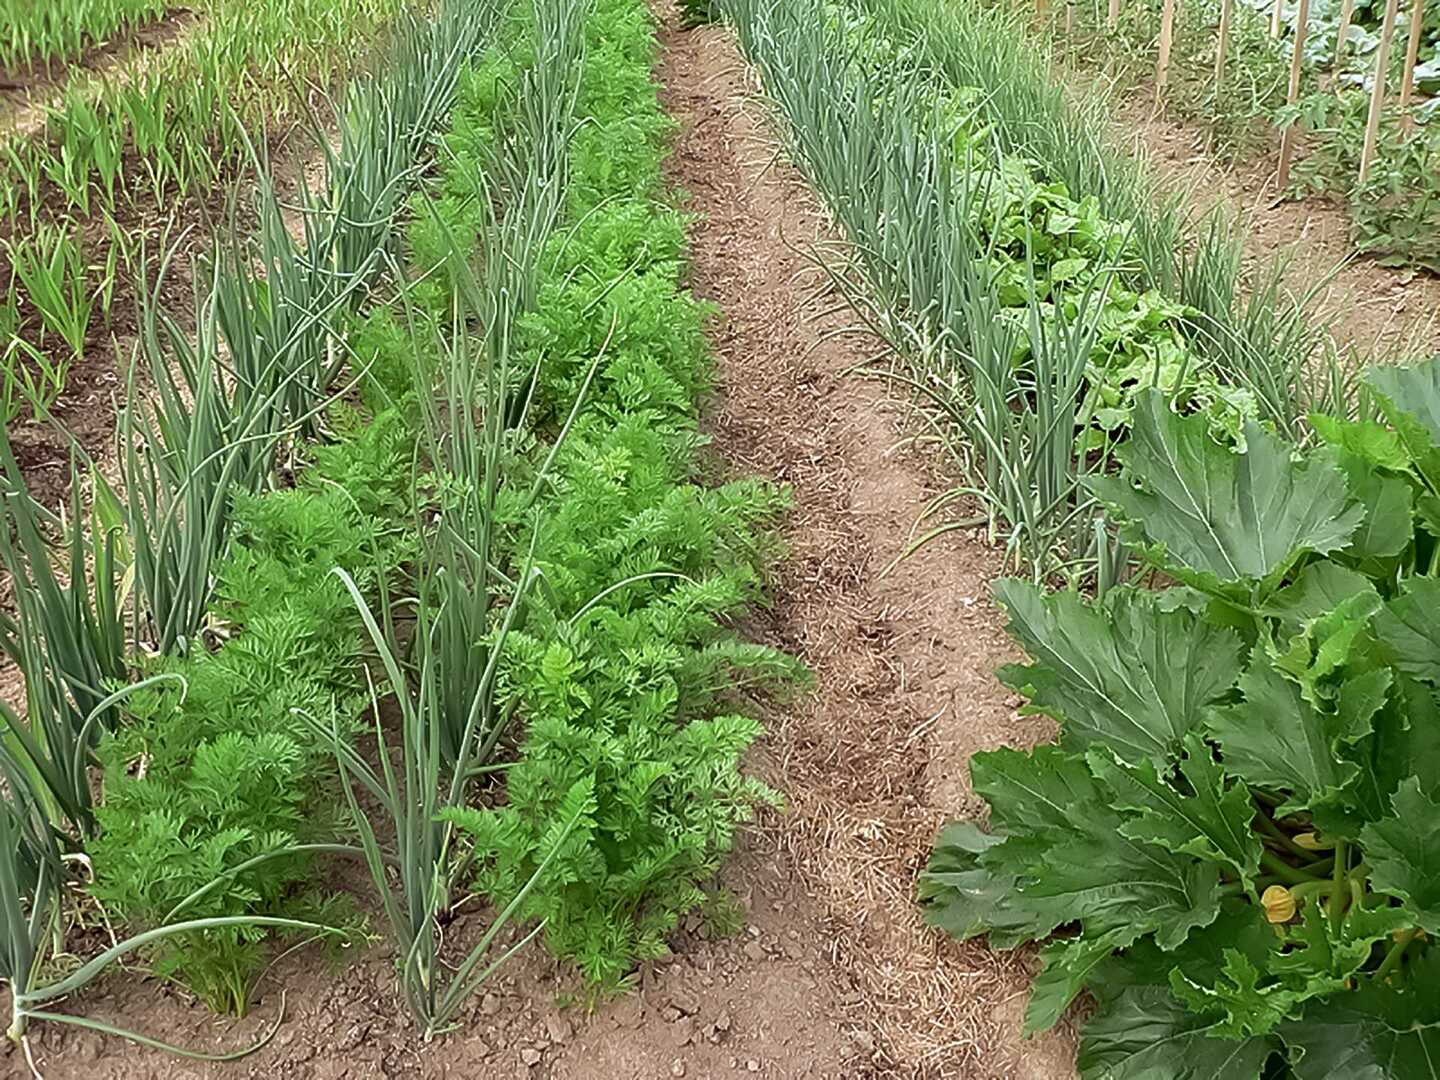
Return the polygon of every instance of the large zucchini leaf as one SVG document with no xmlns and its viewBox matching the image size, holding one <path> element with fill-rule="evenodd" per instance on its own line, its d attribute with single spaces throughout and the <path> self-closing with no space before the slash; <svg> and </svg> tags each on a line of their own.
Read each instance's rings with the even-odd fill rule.
<svg viewBox="0 0 1440 1080">
<path fill-rule="evenodd" d="M 1182 417 L 1172 412 L 1164 396 L 1150 391 L 1136 402 L 1132 439 L 1117 452 L 1125 468 L 1123 476 L 1094 476 L 1088 481 L 1091 491 L 1122 514 L 1133 537 L 1180 577 L 1220 591 L 1225 584 L 1269 581 L 1289 570 L 1304 553 L 1322 555 L 1344 548 L 1363 518 L 1364 508 L 1350 500 L 1344 474 L 1332 461 L 1318 456 L 1297 463 L 1291 447 L 1252 421 L 1245 426 L 1246 453 L 1236 453 L 1214 441 L 1203 417 Z"/>
</svg>

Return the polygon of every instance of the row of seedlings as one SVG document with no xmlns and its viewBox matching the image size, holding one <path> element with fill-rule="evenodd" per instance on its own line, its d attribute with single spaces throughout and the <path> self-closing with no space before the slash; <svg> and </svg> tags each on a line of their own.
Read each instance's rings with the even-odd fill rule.
<svg viewBox="0 0 1440 1080">
<path fill-rule="evenodd" d="M 401 0 L 271 0 L 249 5 L 226 0 L 209 5 L 193 27 L 157 55 L 136 57 L 134 71 L 122 77 L 76 75 L 58 100 L 35 110 L 36 124 L 0 125 L 0 157 L 5 179 L 0 191 L 0 406 L 7 420 L 25 409 L 42 417 L 62 395 L 69 370 L 105 343 L 117 302 L 129 302 L 125 280 L 137 273 L 138 237 L 157 223 L 156 207 L 206 207 L 250 162 L 257 133 L 267 141 L 325 125 L 311 87 L 327 93 L 374 54 L 376 37 L 404 36 L 398 28 L 409 7 Z"/>
<path fill-rule="evenodd" d="M 499 716 L 517 716 L 514 740 L 483 749 L 507 753 L 486 799 L 449 815 L 470 839 L 472 884 L 499 907 L 539 921 L 549 950 L 576 963 L 594 997 L 627 986 L 639 963 L 663 955 L 678 920 L 711 898 L 706 891 L 742 822 L 778 796 L 740 771 L 740 758 L 760 730 L 727 696 L 736 688 L 784 689 L 802 678 L 792 659 L 736 639 L 727 622 L 758 596 L 762 564 L 773 548 L 768 525 L 786 502 L 781 491 L 748 479 L 712 489 L 699 485 L 699 411 L 711 364 L 702 328 L 710 311 L 683 290 L 686 218 L 669 203 L 660 168 L 671 130 L 651 80 L 657 51 L 653 15 L 640 0 L 596 0 L 587 6 L 564 193 L 553 233 L 521 247 L 534 266 L 510 346 L 521 381 L 511 409 L 521 432 L 512 490 L 499 496 L 502 552 L 536 579 L 498 654 Z M 411 245 L 419 266 L 441 266 L 454 238 L 475 236 L 484 201 L 473 197 L 475 143 L 506 138 L 460 109 L 462 137 L 429 212 L 417 215 Z M 554 838 L 570 826 L 578 791 L 590 808 L 557 852 Z M 413 295 L 441 318 L 446 309 L 421 288 Z M 481 87 L 486 97 L 509 80 L 498 71 Z M 376 331 L 393 342 L 404 339 L 391 324 Z"/>
</svg>

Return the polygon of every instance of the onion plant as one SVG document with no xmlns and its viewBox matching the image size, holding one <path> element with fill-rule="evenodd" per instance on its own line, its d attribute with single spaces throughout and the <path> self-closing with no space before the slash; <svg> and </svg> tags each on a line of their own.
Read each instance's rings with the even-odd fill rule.
<svg viewBox="0 0 1440 1080">
<path fill-rule="evenodd" d="M 52 985 L 37 984 L 41 932 L 54 921 L 64 862 L 25 854 L 60 852 L 62 818 L 80 835 L 90 828 L 88 780 L 91 741 L 123 696 L 154 684 L 153 678 L 89 701 L 124 676 L 125 634 L 116 582 L 122 542 L 132 563 L 136 643 L 145 648 L 182 653 L 193 644 L 211 603 L 215 572 L 228 542 L 233 494 L 258 491 L 271 482 L 277 447 L 326 408 L 345 355 L 334 317 L 361 295 L 389 243 L 400 194 L 416 171 L 418 155 L 453 100 L 459 69 L 495 23 L 497 7 L 444 0 L 436 19 L 406 23 L 395 48 L 401 64 L 351 94 L 329 189 L 320 199 L 302 192 L 302 242 L 289 236 L 282 204 L 268 180 L 259 185 L 259 228 L 252 242 L 227 244 L 201 269 L 192 330 L 165 313 L 161 301 L 179 244 L 163 255 L 154 284 L 142 293 L 139 343 L 119 424 L 123 495 L 98 480 L 89 547 L 82 539 L 80 484 L 73 485 L 70 575 L 59 585 L 41 534 L 51 524 L 31 502 L 16 504 L 29 516 L 0 553 L 39 583 L 4 630 L 3 642 L 36 676 L 48 709 L 37 709 L 33 693 L 29 720 L 8 717 L 13 771 L 14 812 L 0 826 L 5 840 L 31 821 L 36 841 L 0 869 L 0 904 L 11 932 L 12 1036 L 20 1037 L 29 1018 L 63 1020 L 162 1046 L 148 1037 L 50 1011 L 51 1003 L 80 988 L 124 954 L 179 934 L 244 926 L 325 931 L 297 920 L 247 916 L 178 920 L 215 881 L 175 907 L 160 927 L 134 936 Z M 387 766 L 366 776 L 347 741 L 335 746 L 365 846 L 303 845 L 305 850 L 357 853 L 369 857 L 398 934 L 411 927 L 401 974 L 429 1033 L 438 1029 L 494 966 L 481 967 L 489 948 L 524 898 L 516 898 L 452 979 L 439 964 L 438 920 L 451 908 L 450 887 L 464 866 L 452 825 L 437 820 L 443 809 L 461 807 L 476 758 L 490 754 L 504 726 L 494 704 L 499 649 L 523 606 L 534 572 L 512 583 L 482 557 L 475 580 L 485 596 L 481 633 L 493 637 L 467 686 L 469 728 L 436 759 L 444 715 L 435 711 L 439 652 L 424 651 L 432 677 L 418 679 L 423 703 L 407 723 L 407 769 L 398 781 Z M 505 394 L 514 389 L 505 364 L 469 355 L 469 321 L 459 318 L 457 368 L 469 373 L 448 385 L 467 396 L 488 385 L 478 469 L 498 478 L 494 447 L 507 442 Z M 353 784 L 387 786 L 398 823 L 396 854 L 380 853 L 353 797 Z M 425 626 L 442 626 L 450 597 L 443 573 L 424 577 L 421 614 Z M 69 653 L 102 644 L 114 650 L 119 669 L 79 679 Z M 556 850 L 592 809 L 587 791 L 576 789 L 572 813 L 556 834 Z M 241 127 L 231 129 L 254 163 L 265 164 Z M 405 887 L 392 897 L 387 876 L 389 866 L 401 867 Z M 329 20 L 324 33 L 343 36 L 353 24 L 344 17 Z M 494 485 L 476 484 L 490 493 L 485 529 L 495 531 Z M 175 144 L 154 133 L 154 148 L 169 155 Z M 452 404 L 470 416 L 471 397 L 456 397 Z M 380 13 L 393 0 L 365 0 Z M 244 58 L 246 45 L 219 43 Z"/>
<path fill-rule="evenodd" d="M 270 415 L 260 423 L 278 432 L 293 424 L 304 426 L 321 409 L 346 358 L 336 330 L 336 319 L 364 281 L 360 274 L 342 275 L 333 268 L 329 250 L 335 234 L 316 213 L 301 213 L 302 239 L 292 237 L 266 169 L 260 164 L 257 196 L 258 226 L 251 242 L 234 241 L 221 251 L 215 275 L 214 316 L 238 384 L 258 395 L 275 388 Z"/>
<path fill-rule="evenodd" d="M 585 5 L 541 0 L 535 4 L 536 55 L 511 100 L 501 104 L 498 141 L 475 180 L 482 225 L 477 235 L 479 274 L 468 264 L 469 251 L 437 205 L 424 204 L 446 254 L 446 275 L 453 288 L 448 344 L 440 343 L 438 368 L 419 368 L 426 451 L 439 481 L 442 498 L 423 573 L 429 606 L 437 613 L 433 632 L 418 640 L 422 649 L 436 648 L 444 692 L 446 753 L 455 757 L 468 728 L 474 689 L 493 660 L 491 649 L 483 648 L 498 599 L 493 590 L 494 543 L 503 469 L 512 451 L 512 429 L 523 431 L 537 372 L 515 369 L 513 329 L 535 303 L 537 270 L 563 211 L 567 172 L 566 151 L 575 122 Z M 481 729 L 482 758 L 497 744 L 500 727 Z M 480 326 L 479 347 L 470 340 L 469 323 Z M 416 349 L 419 358 L 432 350 Z"/>
<path fill-rule="evenodd" d="M 377 769 L 335 731 L 331 732 L 350 808 L 397 947 L 399 977 L 407 1000 L 427 1039 L 447 1028 L 459 1007 L 505 959 L 539 932 L 539 926 L 492 961 L 487 959 L 498 936 L 569 841 L 578 842 L 596 807 L 588 780 L 570 790 L 538 868 L 471 950 L 450 964 L 443 961 L 439 924 L 454 905 L 454 891 L 467 866 L 455 818 L 466 809 L 469 785 L 486 770 L 506 728 L 509 710 L 497 693 L 496 678 L 509 635 L 522 619 L 538 574 L 529 557 L 510 577 L 499 567 L 501 534 L 518 505 L 503 492 L 534 373 L 514 369 L 513 328 L 534 300 L 536 266 L 557 226 L 565 189 L 565 150 L 574 124 L 583 6 L 542 0 L 536 4 L 537 60 L 504 110 L 510 121 L 476 189 L 482 216 L 478 252 L 461 240 L 439 207 L 424 203 L 441 238 L 452 295 L 448 314 L 409 309 L 412 323 L 447 337 L 436 350 L 416 341 L 417 383 L 422 389 L 423 447 L 434 473 L 438 505 L 427 534 L 414 605 L 413 674 L 402 668 L 393 603 L 383 584 L 379 621 L 350 577 L 337 570 L 360 611 L 398 707 L 398 747 L 393 746 L 376 711 Z M 398 879 L 388 873 L 379 836 L 393 833 Z M 380 812 L 362 808 L 361 788 Z"/>
<path fill-rule="evenodd" d="M 59 885 L 64 873 L 58 841 L 29 773 L 21 767 L 4 744 L 0 742 L 0 918 L 3 922 L 4 950 L 0 954 L 0 977 L 14 988 L 28 986 L 37 957 L 51 931 Z M 25 1031 L 21 1017 L 13 1017 L 8 1035 L 17 1040 Z M 14 719 L 7 708 L 0 706 L 4 719 L 14 727 Z"/>
<path fill-rule="evenodd" d="M 260 228 L 253 245 L 230 244 L 204 269 L 197 291 L 193 333 L 165 313 L 160 302 L 178 245 L 163 256 L 156 281 L 142 296 L 140 339 L 119 431 L 124 484 L 122 498 L 97 480 L 96 509 L 122 523 L 133 561 L 137 631 L 142 644 L 181 652 L 192 642 L 209 602 L 215 566 L 229 531 L 229 501 L 235 491 L 254 491 L 269 483 L 276 445 L 322 407 L 337 360 L 331 315 L 354 295 L 388 239 L 401 185 L 415 173 L 417 155 L 452 101 L 459 69 L 496 21 L 497 7 L 445 0 L 436 19 L 406 22 L 394 48 L 399 61 L 352 94 L 341 151 L 326 200 L 303 199 L 304 243 L 289 238 L 278 197 L 267 181 L 260 184 Z M 54 623 L 27 638 L 18 619 L 6 624 L 5 645 L 18 656 L 32 639 L 47 659 L 82 631 L 103 625 L 93 636 L 122 655 L 124 631 L 115 589 L 118 535 L 92 523 L 91 535 L 106 537 L 95 552 L 83 547 L 77 519 L 68 585 L 60 587 L 48 560 L 28 557 L 43 547 L 38 507 L 17 503 L 30 516 L 3 553 L 24 568 L 46 587 L 23 590 Z M 352 32 L 356 14 L 378 19 L 395 10 L 394 0 L 357 0 L 316 13 L 308 0 L 265 3 L 268 38 L 282 31 L 339 40 Z M 254 36 L 237 35 L 208 39 L 204 47 L 216 65 L 251 62 Z M 169 106 L 164 95 L 133 131 L 143 150 L 173 150 L 158 118 Z M 83 703 L 79 689 L 94 691 L 125 673 L 120 669 L 66 682 L 66 695 Z M 226 114 L 223 100 L 201 86 L 207 110 Z M 293 23 L 276 12 L 313 14 L 324 24 Z M 101 598 L 88 607 L 87 557 Z M 258 159 L 243 128 L 226 128 Z M 266 59 L 277 76 L 284 67 L 284 55 Z M 99 726 L 94 714 L 80 724 L 86 736 Z M 102 697 L 96 707 L 107 711 L 115 701 Z M 84 112 L 77 106 L 65 114 L 73 120 Z"/>
<path fill-rule="evenodd" d="M 65 225 L 46 226 L 25 237 L 6 244 L 16 278 L 40 316 L 46 330 L 59 336 L 73 357 L 83 356 L 94 300 L 87 281 L 86 264 L 75 236 Z"/>
<path fill-rule="evenodd" d="M 231 498 L 235 490 L 258 492 L 271 476 L 275 448 L 288 429 L 283 403 L 297 375 L 283 370 L 286 356 L 266 355 L 244 372 L 227 371 L 220 344 L 220 308 L 237 304 L 234 283 L 216 270 L 197 286 L 193 336 L 162 310 L 160 300 L 174 255 L 173 247 L 162 261 L 154 289 L 142 298 L 140 345 L 131 372 L 126 403 L 117 421 L 124 485 L 123 510 L 133 554 L 137 602 L 137 638 L 163 652 L 186 652 L 203 621 L 211 598 L 214 571 L 229 534 Z M 152 394 L 140 391 L 141 363 Z"/>
<path fill-rule="evenodd" d="M 400 198 L 418 168 L 423 147 L 452 103 L 460 67 L 493 27 L 497 14 L 494 4 L 466 5 L 447 0 L 434 22 L 404 19 L 391 49 L 392 66 L 353 87 L 341 120 L 340 151 L 329 155 L 329 188 L 318 196 L 302 185 L 297 213 L 301 236 L 293 237 L 282 201 L 272 185 L 262 142 L 258 148 L 245 136 L 247 149 L 260 180 L 255 194 L 258 226 L 250 242 L 235 242 L 224 252 L 217 276 L 215 315 L 233 363 L 236 380 L 256 388 L 277 379 L 287 386 L 279 400 L 277 425 L 303 423 L 322 407 L 348 357 L 335 330 L 336 316 L 357 304 L 389 248 Z M 317 144 L 329 151 L 329 140 L 317 129 Z"/>
<path fill-rule="evenodd" d="M 767 93 L 780 105 L 800 160 L 844 227 L 868 289 L 845 288 L 850 300 L 896 351 L 914 363 L 898 377 L 918 393 L 968 482 L 930 509 L 932 513 L 961 495 L 980 499 L 993 538 L 1002 541 L 1013 560 L 1039 578 L 1054 572 L 1085 574 L 1110 547 L 1096 542 L 1094 502 L 1083 486 L 1084 476 L 1106 467 L 1106 451 L 1095 452 L 1076 441 L 1094 417 L 1086 387 L 1108 279 L 1102 275 L 1068 315 L 1042 299 L 1044 292 L 1029 266 L 1028 300 L 1018 309 L 1000 302 L 992 266 L 994 238 L 981 229 L 998 177 L 971 149 L 956 168 L 953 148 L 918 82 L 893 82 L 890 72 L 873 73 L 853 60 L 848 44 L 814 9 L 754 0 L 727 0 L 746 49 L 762 68 Z M 832 269 L 830 282 L 844 286 L 848 276 Z"/>
<path fill-rule="evenodd" d="M 63 390 L 70 367 L 70 360 L 62 354 L 58 356 L 36 346 L 19 335 L 18 328 L 5 332 L 8 311 L 0 306 L 0 417 L 7 423 L 27 405 L 36 418 L 45 418 Z"/>
<path fill-rule="evenodd" d="M 369 50 L 378 30 L 413 6 L 412 0 L 224 0 L 209 6 L 204 26 L 154 57 L 126 81 L 81 75 L 72 77 L 60 102 L 48 110 L 40 137 L 7 140 L 7 152 L 20 163 L 20 175 L 47 178 L 68 207 L 87 215 L 96 188 L 112 205 L 123 175 L 126 148 L 138 155 L 136 181 L 145 180 L 156 198 L 209 190 L 230 169 L 245 162 L 245 132 L 266 122 L 284 126 L 298 120 L 296 85 L 330 87 Z M 80 5 L 134 4 L 153 0 L 68 0 L 60 4 L 29 5 L 38 13 Z M 38 208 L 37 191 L 24 199 L 30 214 Z M 0 0 L 1 10 L 16 1 Z"/>
<path fill-rule="evenodd" d="M 347 801 L 396 948 L 398 974 L 408 1004 L 427 1039 L 448 1029 L 457 1010 L 494 971 L 539 932 L 540 926 L 489 960 L 492 948 L 530 892 L 569 843 L 581 841 L 596 809 L 590 781 L 578 782 L 567 796 L 547 845 L 547 854 L 522 890 L 497 914 L 479 941 L 459 958 L 444 958 L 441 925 L 454 912 L 454 889 L 466 866 L 454 814 L 465 809 L 467 784 L 481 761 L 476 752 L 478 732 L 498 726 L 495 675 L 499 654 L 535 573 L 528 564 L 519 578 L 511 605 L 495 636 L 486 671 L 473 689 L 466 730 L 453 757 L 443 749 L 448 722 L 434 647 L 422 647 L 420 666 L 413 685 L 403 672 L 394 643 L 388 595 L 382 595 L 384 631 L 354 581 L 342 569 L 336 571 L 351 594 L 376 649 L 399 713 L 399 748 L 393 748 L 380 719 L 379 692 L 374 692 L 378 767 L 371 765 L 337 729 L 318 728 L 333 740 Z M 428 640 L 443 614 L 421 604 L 415 633 Z M 393 852 L 381 847 L 381 835 L 393 835 Z"/>
<path fill-rule="evenodd" d="M 1326 286 L 1329 276 L 1323 276 L 1298 300 L 1290 296 L 1284 281 L 1284 265 L 1278 261 L 1246 277 L 1241 246 L 1222 237 L 1226 226 L 1214 219 L 1202 236 L 1207 238 L 1176 258 L 1177 288 L 1180 296 L 1195 309 L 1192 338 L 1199 354 L 1222 368 L 1229 380 L 1250 390 L 1260 405 L 1261 417 L 1293 441 L 1305 438 L 1305 418 L 1314 411 L 1343 416 L 1353 405 L 1354 387 L 1343 379 L 1334 343 L 1322 324 L 1309 317 L 1310 300 Z"/>
<path fill-rule="evenodd" d="M 0 614 L 0 646 L 25 676 L 30 725 L 21 725 L 8 718 L 8 735 L 24 758 L 41 773 L 50 796 L 66 819 L 83 835 L 92 829 L 90 785 L 86 773 L 92 745 L 114 721 L 113 690 L 127 678 L 118 530 L 86 526 L 87 516 L 82 503 L 80 477 L 73 465 L 69 528 L 32 499 L 6 434 L 0 434 L 0 560 L 14 587 L 15 615 Z M 68 531 L 65 573 L 58 573 L 48 535 Z"/>
<path fill-rule="evenodd" d="M 330 265 L 344 277 L 363 275 L 390 240 L 392 220 L 425 146 L 453 105 L 462 66 L 492 33 L 500 18 L 501 6 L 496 0 L 474 3 L 444 0 L 432 19 L 402 18 L 389 49 L 385 65 L 375 75 L 357 80 L 350 88 L 340 122 L 339 150 L 331 154 L 326 209 L 331 221 L 329 228 Z"/>
</svg>

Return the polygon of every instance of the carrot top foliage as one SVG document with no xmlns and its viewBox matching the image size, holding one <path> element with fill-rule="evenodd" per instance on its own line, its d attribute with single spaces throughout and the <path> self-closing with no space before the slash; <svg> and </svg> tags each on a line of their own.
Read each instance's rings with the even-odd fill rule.
<svg viewBox="0 0 1440 1080">
<path fill-rule="evenodd" d="M 575 783 L 591 781 L 596 808 L 584 842 L 565 851 L 527 896 L 521 913 L 544 919 L 546 946 L 577 963 L 598 993 L 624 985 L 638 962 L 662 955 L 676 922 L 707 899 L 703 890 L 734 842 L 737 827 L 779 796 L 740 771 L 740 758 L 761 730 L 733 691 L 787 688 L 802 676 L 797 664 L 777 652 L 739 642 L 726 622 L 759 597 L 761 565 L 774 548 L 765 531 L 788 501 L 782 491 L 751 480 L 708 489 L 695 483 L 703 440 L 697 430 L 698 401 L 708 384 L 710 360 L 702 328 L 709 309 L 682 290 L 686 219 L 663 201 L 660 167 L 672 123 L 659 107 L 651 77 L 655 48 L 653 17 L 637 0 L 597 0 L 586 24 L 586 53 L 578 100 L 583 122 L 571 139 L 566 218 L 540 264 L 534 308 L 522 318 L 516 346 L 536 363 L 536 422 L 553 431 L 578 395 L 584 404 L 556 456 L 541 499 L 533 558 L 542 578 L 523 626 L 511 634 L 500 672 L 502 691 L 525 726 L 515 763 L 505 770 L 505 805 L 457 812 L 453 819 L 474 838 L 479 887 L 501 903 L 516 895 L 546 856 L 548 831 Z"/>
</svg>

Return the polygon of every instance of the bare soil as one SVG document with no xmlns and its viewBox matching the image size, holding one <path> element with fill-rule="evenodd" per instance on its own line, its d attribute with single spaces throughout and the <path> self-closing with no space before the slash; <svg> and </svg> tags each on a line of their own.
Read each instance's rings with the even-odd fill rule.
<svg viewBox="0 0 1440 1080">
<path fill-rule="evenodd" d="M 305 951 L 278 962 L 247 1020 L 223 1024 L 185 996 L 141 975 L 115 975 L 66 1009 L 212 1051 L 242 1045 L 273 1023 L 287 987 L 287 1015 L 273 1043 L 228 1066 L 187 1061 L 90 1032 L 39 1024 L 31 1042 L 50 1080 L 237 1078 L 516 1077 L 538 1080 L 617 1080 L 744 1075 L 823 1080 L 966 1078 L 1062 1080 L 1073 1075 L 1073 1034 L 1068 1028 L 1022 1044 L 1018 1030 L 1031 959 L 955 943 L 922 927 L 913 898 L 915 877 L 943 820 L 984 810 L 969 786 L 966 762 L 980 748 L 1030 745 L 1051 735 L 1045 722 L 1023 717 L 991 671 L 1013 655 L 988 589 L 1000 569 L 993 551 L 958 534 L 936 541 L 883 577 L 932 485 L 927 461 L 901 448 L 903 419 L 878 385 L 850 373 L 877 345 L 835 316 L 814 317 L 805 246 L 834 237 L 807 187 L 779 154 L 751 95 L 748 72 L 725 30 L 675 30 L 672 12 L 663 33 L 662 98 L 682 127 L 667 172 L 698 216 L 692 231 L 692 287 L 722 311 L 712 328 L 718 383 L 709 423 L 719 472 L 767 477 L 794 490 L 794 510 L 784 527 L 788 554 L 772 571 L 772 605 L 752 619 L 751 635 L 799 655 L 816 674 L 816 690 L 796 705 L 772 708 L 750 767 L 786 793 L 788 807 L 749 830 L 721 880 L 746 903 L 747 925 L 738 936 L 716 940 L 696 917 L 673 937 L 674 958 L 641 970 L 637 992 L 589 1010 L 557 1005 L 576 985 L 564 969 L 536 948 L 502 971 L 450 1035 L 423 1045 L 402 1011 L 390 957 L 379 947 L 338 968 Z M 474 915 L 452 925 L 452 935 L 471 938 L 484 923 Z M 2 1060 L 11 1076 L 29 1075 L 22 1056 Z"/>
<path fill-rule="evenodd" d="M 778 782 L 792 800 L 785 841 L 835 923 L 834 957 L 862 989 L 870 1034 L 883 1075 L 1064 1077 L 1073 1053 L 1067 1033 L 1021 1045 L 1015 1034 L 1028 973 L 1022 964 L 977 945 L 959 946 L 920 926 L 913 884 L 943 819 L 984 811 L 969 787 L 966 763 L 979 749 L 1032 744 L 1051 735 L 1046 723 L 1016 715 L 1018 703 L 992 676 L 995 666 L 1014 657 L 989 587 L 1000 571 L 996 554 L 973 540 L 936 541 L 882 577 L 882 571 L 902 549 L 918 509 L 932 494 L 928 462 L 897 448 L 904 421 L 881 388 L 850 373 L 878 351 L 878 342 L 834 315 L 821 317 L 801 300 L 814 286 L 810 248 L 835 238 L 805 182 L 783 158 L 752 100 L 746 70 L 726 31 L 708 28 L 665 35 L 664 100 L 683 128 L 670 169 L 703 217 L 694 230 L 693 281 L 698 294 L 717 303 L 723 314 L 714 338 L 721 382 L 714 428 L 717 447 L 740 473 L 773 477 L 792 486 L 796 505 L 787 535 L 791 553 L 775 583 L 765 636 L 805 659 L 817 677 L 817 692 L 772 731 L 773 750 L 783 768 Z"/>
</svg>

